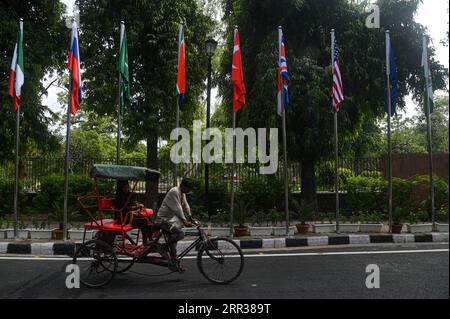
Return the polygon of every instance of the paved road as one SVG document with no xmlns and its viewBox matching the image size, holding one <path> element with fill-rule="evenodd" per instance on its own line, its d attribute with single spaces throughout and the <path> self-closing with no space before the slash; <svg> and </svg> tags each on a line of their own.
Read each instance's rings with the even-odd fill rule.
<svg viewBox="0 0 450 319">
<path fill-rule="evenodd" d="M 449 261 L 448 244 L 414 244 L 412 245 L 393 245 L 337 248 L 266 251 L 262 255 L 256 251 L 247 252 L 245 269 L 241 277 L 233 284 L 226 286 L 217 286 L 206 281 L 196 269 L 195 259 L 185 260 L 184 265 L 189 269 L 184 275 L 174 274 L 161 277 L 147 277 L 134 273 L 128 273 L 116 276 L 108 286 L 100 289 L 90 289 L 84 288 L 68 290 L 65 286 L 65 268 L 68 260 L 25 260 L 11 259 L 11 256 L 0 256 L 0 298 L 174 298 L 186 299 L 209 298 L 231 298 L 235 299 L 248 298 L 252 299 L 261 298 L 273 299 L 328 298 L 449 298 Z M 381 289 L 367 289 L 365 283 L 367 275 L 365 271 L 368 264 L 375 264 L 380 267 L 381 277 Z M 165 272 L 163 268 L 150 265 L 135 265 L 132 270 L 150 275 Z"/>
</svg>

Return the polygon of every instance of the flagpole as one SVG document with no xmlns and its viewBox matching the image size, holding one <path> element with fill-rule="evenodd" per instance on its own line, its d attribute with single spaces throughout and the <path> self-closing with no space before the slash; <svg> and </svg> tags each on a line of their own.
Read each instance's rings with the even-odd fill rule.
<svg viewBox="0 0 450 319">
<path fill-rule="evenodd" d="M 15 151 L 16 155 L 15 162 L 15 176 L 14 197 L 14 239 L 17 240 L 18 216 L 18 202 L 19 180 L 19 137 L 20 117 L 20 103 L 16 111 L 16 146 Z"/>
<path fill-rule="evenodd" d="M 70 154 L 69 147 L 70 149 L 70 139 L 71 117 L 71 83 L 69 86 L 68 108 L 67 115 L 67 122 L 66 141 L 65 168 L 64 175 L 65 179 L 64 198 L 64 210 L 63 231 L 63 241 L 67 240 L 67 228 L 68 206 L 68 181 Z"/>
<path fill-rule="evenodd" d="M 231 193 L 230 214 L 230 237 L 233 237 L 234 233 L 233 222 L 234 224 L 234 206 L 235 194 L 234 187 L 235 165 L 235 153 L 236 141 L 235 137 L 236 121 L 236 112 L 233 111 L 233 127 L 232 156 L 233 157 L 231 175 Z"/>
<path fill-rule="evenodd" d="M 121 123 L 122 91 L 122 76 L 120 71 L 119 70 L 118 92 L 118 98 L 119 96 L 118 104 L 118 108 L 117 113 L 118 111 L 117 128 L 117 141 L 116 160 L 116 164 L 120 166 L 120 159 L 121 139 L 122 123 Z M 120 53 L 122 45 L 123 37 L 125 30 L 125 25 L 124 21 L 121 21 L 120 29 L 119 60 L 120 58 Z"/>
<path fill-rule="evenodd" d="M 389 232 L 392 232 L 392 226 L 393 218 L 392 214 L 393 204 L 392 165 L 392 156 L 391 133 L 391 121 L 392 111 L 390 79 L 390 49 L 391 51 L 390 44 L 390 32 L 388 29 L 386 32 L 386 63 L 387 85 L 387 93 L 388 115 L 388 203 L 389 225 Z"/>
<path fill-rule="evenodd" d="M 282 122 L 282 133 L 283 145 L 284 167 L 284 197 L 286 225 L 286 235 L 289 236 L 290 219 L 289 216 L 289 196 L 288 191 L 289 193 L 288 177 L 287 154 L 286 129 L 286 119 L 285 114 L 284 95 L 283 84 L 282 82 L 281 93 L 281 100 Z M 279 40 L 279 56 L 281 56 L 282 29 L 280 25 L 278 28 Z"/>
<path fill-rule="evenodd" d="M 19 145 L 20 137 L 19 139 L 20 129 L 20 102 L 16 111 L 16 141 L 15 156 L 16 154 L 15 163 L 15 174 L 14 197 L 14 240 L 18 240 L 18 204 L 19 182 Z M 19 23 L 20 33 L 23 40 L 23 20 L 24 19 L 20 18 Z M 15 89 L 15 84 L 14 87 Z"/>
<path fill-rule="evenodd" d="M 177 101 L 176 116 L 176 129 L 178 129 L 180 125 L 179 120 L 180 122 L 180 110 L 178 102 Z M 173 185 L 176 186 L 177 186 L 178 182 L 177 178 L 178 176 L 178 166 L 175 162 L 174 164 L 174 176 Z M 179 136 L 177 134 L 177 142 Z"/>
<path fill-rule="evenodd" d="M 64 203 L 63 210 L 64 208 L 63 227 L 63 240 L 66 241 L 67 239 L 67 233 L 68 211 L 68 199 L 69 175 L 70 139 L 71 117 L 71 101 L 72 81 L 70 78 L 70 71 L 69 73 L 69 88 L 68 103 L 67 116 L 66 139 L 66 146 L 64 172 L 65 183 L 64 190 Z M 75 20 L 72 19 L 72 26 Z"/>
<path fill-rule="evenodd" d="M 337 110 L 333 110 L 334 115 L 334 129 L 335 151 L 335 193 L 336 215 L 335 214 L 336 222 L 336 233 L 340 232 L 340 211 L 339 188 L 339 166 L 338 143 L 338 115 Z M 335 39 L 335 31 L 333 28 L 331 31 L 331 60 L 332 70 L 334 69 L 334 65 L 335 45 L 334 47 Z M 333 107 L 333 100 L 332 105 Z"/>
<path fill-rule="evenodd" d="M 432 136 L 431 116 L 430 97 L 428 93 L 428 81 L 427 79 L 429 75 L 428 56 L 427 52 L 428 48 L 427 38 L 424 35 L 423 40 L 423 45 L 424 51 L 426 55 L 426 60 L 424 61 L 424 65 L 426 72 L 424 72 L 425 80 L 425 102 L 427 122 L 427 133 L 429 170 L 430 196 L 430 204 L 432 223 L 432 228 L 434 232 L 436 224 L 435 215 L 435 196 L 434 192 L 433 167 L 433 159 Z"/>
</svg>

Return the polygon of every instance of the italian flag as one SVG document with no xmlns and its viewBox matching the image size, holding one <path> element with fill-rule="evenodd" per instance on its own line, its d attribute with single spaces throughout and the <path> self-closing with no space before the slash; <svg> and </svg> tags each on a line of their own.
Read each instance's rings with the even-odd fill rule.
<svg viewBox="0 0 450 319">
<path fill-rule="evenodd" d="M 430 107 L 430 114 L 433 113 L 434 109 L 434 97 L 432 81 L 432 75 L 430 66 L 428 58 L 428 49 L 427 40 L 425 36 L 423 39 L 422 67 L 423 74 L 425 81 L 425 97 L 427 102 L 427 99 Z"/>
<path fill-rule="evenodd" d="M 24 83 L 24 78 L 23 47 L 23 23 L 22 18 L 19 23 L 20 28 L 18 34 L 17 42 L 15 46 L 13 56 L 10 70 L 9 89 L 9 94 L 13 100 L 13 111 L 16 112 L 19 107 L 22 95 L 21 91 Z"/>
</svg>

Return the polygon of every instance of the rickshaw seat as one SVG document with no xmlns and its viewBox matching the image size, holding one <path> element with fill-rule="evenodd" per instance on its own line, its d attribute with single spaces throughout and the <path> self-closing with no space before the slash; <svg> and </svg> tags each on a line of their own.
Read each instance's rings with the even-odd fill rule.
<svg viewBox="0 0 450 319">
<path fill-rule="evenodd" d="M 97 223 L 93 222 L 84 224 L 84 228 L 90 230 L 94 230 L 92 229 L 99 230 L 117 232 L 121 232 L 122 230 L 126 232 L 127 232 L 137 228 L 136 227 L 127 225 L 123 226 L 115 221 L 114 219 L 105 219 L 101 220 L 98 220 Z"/>
</svg>

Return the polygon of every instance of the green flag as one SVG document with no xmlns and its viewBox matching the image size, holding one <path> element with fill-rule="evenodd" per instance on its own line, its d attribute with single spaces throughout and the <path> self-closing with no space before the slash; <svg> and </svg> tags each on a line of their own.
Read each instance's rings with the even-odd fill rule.
<svg viewBox="0 0 450 319">
<path fill-rule="evenodd" d="M 427 102 L 427 99 L 430 107 L 430 114 L 433 113 L 434 109 L 434 97 L 432 81 L 432 75 L 428 58 L 428 49 L 427 40 L 425 36 L 423 39 L 422 67 L 422 70 L 425 81 L 425 102 Z"/>
<path fill-rule="evenodd" d="M 118 61 L 117 68 L 121 75 L 120 101 L 119 100 L 120 106 L 120 111 L 122 115 L 124 113 L 125 105 L 126 104 L 131 102 L 131 96 L 129 80 L 128 52 L 126 38 L 125 27 L 123 23 L 121 26 L 121 39 L 119 59 Z"/>
</svg>

